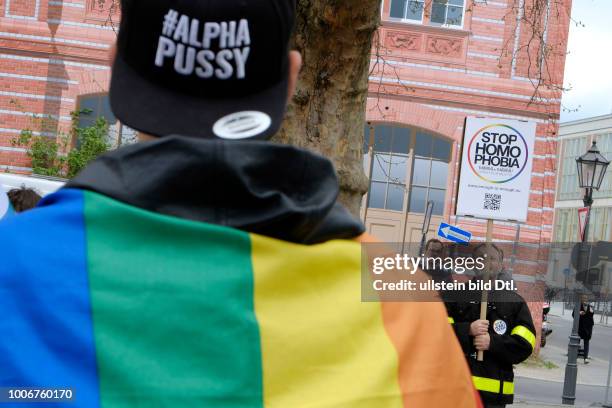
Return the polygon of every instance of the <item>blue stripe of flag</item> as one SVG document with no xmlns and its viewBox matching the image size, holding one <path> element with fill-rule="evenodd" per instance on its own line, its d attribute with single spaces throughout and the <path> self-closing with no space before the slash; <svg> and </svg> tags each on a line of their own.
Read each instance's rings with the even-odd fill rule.
<svg viewBox="0 0 612 408">
<path fill-rule="evenodd" d="M 0 387 L 69 387 L 74 390 L 76 401 L 64 404 L 50 404 L 54 407 L 99 407 L 99 389 L 87 271 L 83 195 L 80 190 L 62 190 L 44 198 L 40 207 L 3 220 L 0 226 Z M 14 405 L 22 408 L 42 405 L 21 403 Z M 0 404 L 3 408 L 11 404 Z"/>
</svg>

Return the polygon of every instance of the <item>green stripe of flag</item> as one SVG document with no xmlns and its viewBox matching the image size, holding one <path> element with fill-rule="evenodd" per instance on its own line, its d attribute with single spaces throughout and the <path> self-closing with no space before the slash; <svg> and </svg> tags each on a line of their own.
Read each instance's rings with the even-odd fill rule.
<svg viewBox="0 0 612 408">
<path fill-rule="evenodd" d="M 165 216 L 135 208 L 95 193 L 87 192 L 85 198 L 88 262 L 94 331 L 102 407 L 166 406 L 179 407 L 261 407 L 263 403 L 261 350 L 259 332 L 253 308 L 253 276 L 251 260 L 251 244 L 248 234 L 232 229 Z"/>
</svg>

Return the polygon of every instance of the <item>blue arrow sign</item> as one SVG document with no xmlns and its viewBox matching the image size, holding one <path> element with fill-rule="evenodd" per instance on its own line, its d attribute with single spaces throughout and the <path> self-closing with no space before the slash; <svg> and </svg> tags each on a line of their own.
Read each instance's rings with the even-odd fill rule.
<svg viewBox="0 0 612 408">
<path fill-rule="evenodd" d="M 569 277 L 570 273 L 570 269 L 569 268 L 565 268 L 563 271 L 564 275 L 567 277 Z"/>
<path fill-rule="evenodd" d="M 438 235 L 443 238 L 454 242 L 459 243 L 466 244 L 470 242 L 472 235 L 470 232 L 463 230 L 459 228 L 446 223 L 441 223 L 438 230 Z"/>
</svg>

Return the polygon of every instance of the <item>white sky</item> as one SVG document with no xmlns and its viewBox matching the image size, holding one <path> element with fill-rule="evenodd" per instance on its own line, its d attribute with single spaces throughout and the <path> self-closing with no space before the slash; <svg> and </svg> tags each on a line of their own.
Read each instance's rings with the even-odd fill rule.
<svg viewBox="0 0 612 408">
<path fill-rule="evenodd" d="M 573 20 L 582 22 L 586 27 L 576 26 L 575 22 L 571 22 L 568 49 L 565 70 L 565 87 L 573 88 L 563 94 L 562 103 L 565 108 L 579 110 L 575 112 L 561 111 L 561 121 L 569 121 L 612 113 L 612 0 L 573 0 L 572 13 Z"/>
</svg>

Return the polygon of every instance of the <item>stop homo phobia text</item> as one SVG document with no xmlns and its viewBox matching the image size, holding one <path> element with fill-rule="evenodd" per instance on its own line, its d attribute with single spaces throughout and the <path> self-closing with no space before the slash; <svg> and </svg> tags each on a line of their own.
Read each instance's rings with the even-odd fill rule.
<svg viewBox="0 0 612 408">
<path fill-rule="evenodd" d="M 520 168 L 518 159 L 523 153 L 520 145 L 516 143 L 519 136 L 512 134 L 489 132 L 483 132 L 481 137 L 476 143 L 475 147 L 474 164 L 488 165 L 497 167 L 512 168 Z"/>
</svg>

